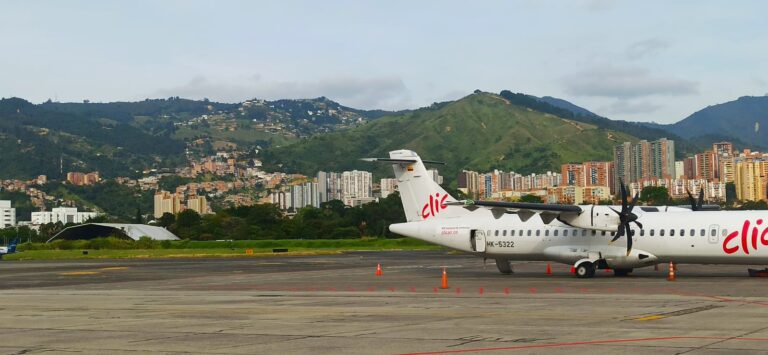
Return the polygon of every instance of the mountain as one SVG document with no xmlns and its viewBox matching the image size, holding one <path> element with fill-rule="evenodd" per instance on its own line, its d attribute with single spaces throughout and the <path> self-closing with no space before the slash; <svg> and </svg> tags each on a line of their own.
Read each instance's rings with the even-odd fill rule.
<svg viewBox="0 0 768 355">
<path fill-rule="evenodd" d="M 59 103 L 50 101 L 37 105 L 19 98 L 0 99 L 0 178 L 19 178 L 26 179 L 42 174 L 60 180 L 67 171 L 99 171 L 106 177 L 135 175 L 136 171 L 152 168 L 172 168 L 186 164 L 185 149 L 212 154 L 217 147 L 239 145 L 250 147 L 264 147 L 287 144 L 299 138 L 354 127 L 392 112 L 376 110 L 370 111 L 348 108 L 324 97 L 313 99 L 267 101 L 255 99 L 236 104 L 212 102 L 208 100 L 190 100 L 173 97 L 166 99 L 150 99 L 134 102 L 90 103 Z"/>
<path fill-rule="evenodd" d="M 118 114 L 106 116 L 88 109 L 77 110 L 72 106 L 60 106 L 50 103 L 35 105 L 18 98 L 0 99 L 0 167 L 0 178 L 27 178 L 41 174 L 56 178 L 62 178 L 61 172 L 99 170 L 109 176 L 134 174 L 135 170 L 154 165 L 159 167 L 177 163 L 183 157 L 184 143 L 167 139 L 172 126 L 159 124 L 159 129 L 153 133 L 136 126 Z"/>
<path fill-rule="evenodd" d="M 583 116 L 599 116 L 586 109 L 563 99 L 547 96 L 543 97 L 537 97 L 538 101 L 544 102 L 553 106 L 561 108 L 570 111 L 576 115 Z"/>
<path fill-rule="evenodd" d="M 613 145 L 625 141 L 637 141 L 635 136 L 562 117 L 516 104 L 501 95 L 477 92 L 457 101 L 438 104 L 410 112 L 383 117 L 356 128 L 314 137 L 286 146 L 265 150 L 263 160 L 274 169 L 312 174 L 319 170 L 336 171 L 355 169 L 376 169 L 384 176 L 391 174 L 388 167 L 375 167 L 368 163 L 361 162 L 358 158 L 387 156 L 388 151 L 403 148 L 415 150 L 425 159 L 444 161 L 449 165 L 440 168 L 447 181 L 453 181 L 461 169 L 473 169 L 483 171 L 494 169 L 510 170 L 522 173 L 542 172 L 548 170 L 559 170 L 560 164 L 570 161 L 597 160 L 611 160 Z"/>
<path fill-rule="evenodd" d="M 668 125 L 659 125 L 655 127 L 661 128 L 685 138 L 702 141 L 708 144 L 721 140 L 728 140 L 736 142 L 743 142 L 744 146 L 755 148 L 768 148 L 768 96 L 745 96 L 732 101 L 707 107 L 674 124 Z"/>
</svg>

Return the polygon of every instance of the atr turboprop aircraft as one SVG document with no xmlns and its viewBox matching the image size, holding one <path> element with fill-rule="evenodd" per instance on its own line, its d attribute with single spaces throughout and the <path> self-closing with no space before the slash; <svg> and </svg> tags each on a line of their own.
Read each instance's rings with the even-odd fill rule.
<svg viewBox="0 0 768 355">
<path fill-rule="evenodd" d="M 637 195 L 629 204 L 625 186 L 621 187 L 622 206 L 583 205 L 457 200 L 435 183 L 427 173 L 424 163 L 415 152 L 408 150 L 390 151 L 390 158 L 366 158 L 362 160 L 392 163 L 407 222 L 389 225 L 390 230 L 395 233 L 493 259 L 501 273 L 508 274 L 512 272 L 510 261 L 551 261 L 574 265 L 577 277 L 588 278 L 594 276 L 596 269 L 613 269 L 616 276 L 626 276 L 634 269 L 663 263 L 768 265 L 768 214 L 763 211 L 714 211 L 695 204 L 691 208 L 673 207 L 635 206 Z M 622 238 L 626 238 L 626 246 L 613 243 Z"/>
</svg>

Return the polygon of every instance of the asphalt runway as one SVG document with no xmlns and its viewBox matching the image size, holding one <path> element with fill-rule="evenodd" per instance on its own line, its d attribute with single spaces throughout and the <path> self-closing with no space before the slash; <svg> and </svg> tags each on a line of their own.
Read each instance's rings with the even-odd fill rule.
<svg viewBox="0 0 768 355">
<path fill-rule="evenodd" d="M 546 263 L 516 263 L 514 275 L 500 275 L 491 259 L 485 267 L 482 259 L 466 255 L 432 251 L 428 252 L 358 252 L 335 255 L 190 259 L 100 260 L 56 262 L 0 262 L 0 352 L 9 354 L 60 353 L 74 352 L 102 354 L 140 353 L 253 354 L 327 353 L 331 354 L 520 353 L 594 354 L 599 353 L 666 354 L 768 354 L 768 278 L 749 278 L 744 266 L 679 265 L 677 282 L 666 281 L 667 266 L 637 270 L 632 276 L 619 278 L 599 270 L 595 279 L 578 279 L 570 274 L 568 265 L 552 264 L 553 275 L 546 275 Z M 440 289 L 442 267 L 447 269 L 449 289 Z M 375 268 L 380 262 L 384 275 L 375 277 Z"/>
</svg>

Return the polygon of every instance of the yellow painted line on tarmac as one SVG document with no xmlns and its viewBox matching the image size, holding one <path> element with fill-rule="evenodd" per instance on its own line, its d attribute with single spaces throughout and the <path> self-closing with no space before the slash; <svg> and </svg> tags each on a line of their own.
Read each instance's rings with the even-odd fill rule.
<svg viewBox="0 0 768 355">
<path fill-rule="evenodd" d="M 662 315 L 652 315 L 650 316 L 643 317 L 639 318 L 637 318 L 634 320 L 641 321 L 649 321 L 661 319 L 666 318 L 666 316 Z"/>
<path fill-rule="evenodd" d="M 124 270 L 129 268 L 130 267 L 121 266 L 119 267 L 108 267 L 100 268 L 99 270 L 109 271 L 116 270 Z"/>
<path fill-rule="evenodd" d="M 77 276 L 92 275 L 99 274 L 99 272 L 93 271 L 78 271 L 74 272 L 69 272 L 59 273 L 59 275 L 66 276 Z"/>
</svg>

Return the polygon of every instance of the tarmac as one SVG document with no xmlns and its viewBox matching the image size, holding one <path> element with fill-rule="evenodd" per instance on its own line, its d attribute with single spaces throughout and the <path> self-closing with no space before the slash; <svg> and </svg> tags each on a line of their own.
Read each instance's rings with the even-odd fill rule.
<svg viewBox="0 0 768 355">
<path fill-rule="evenodd" d="M 567 265 L 552 264 L 552 275 L 546 275 L 546 262 L 516 263 L 514 275 L 500 275 L 491 259 L 485 266 L 481 257 L 438 251 L 399 251 L 391 252 L 354 252 L 335 255 L 178 259 L 97 260 L 49 262 L 0 262 L 0 354 L 70 353 L 118 354 L 129 353 L 254 354 L 362 354 L 542 353 L 590 354 L 601 353 L 665 354 L 768 354 L 768 278 L 747 278 L 747 266 L 679 265 L 676 282 L 667 281 L 667 267 L 640 269 L 628 277 L 616 277 L 600 270 L 594 279 L 575 279 Z M 443 267 L 448 275 L 448 289 L 440 289 Z M 383 276 L 375 276 L 377 263 L 382 265 Z"/>
</svg>

